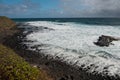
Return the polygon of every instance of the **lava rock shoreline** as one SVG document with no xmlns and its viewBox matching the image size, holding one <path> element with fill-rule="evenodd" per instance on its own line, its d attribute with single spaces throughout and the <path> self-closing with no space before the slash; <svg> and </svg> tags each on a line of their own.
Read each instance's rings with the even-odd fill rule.
<svg viewBox="0 0 120 80">
<path fill-rule="evenodd" d="M 12 37 L 18 34 L 19 32 L 20 34 L 20 30 L 17 29 L 16 24 L 16 23 L 7 17 L 5 16 L 0 16 L 0 80 L 54 80 L 50 77 L 48 77 L 50 76 L 46 74 L 44 70 L 38 68 L 31 65 L 27 62 L 24 60 L 26 59 L 24 59 L 18 55 L 17 54 L 14 50 L 15 50 L 15 47 L 11 48 L 10 49 L 10 45 L 14 45 L 16 43 L 14 43 L 16 39 Z M 4 45 L 4 44 L 8 44 L 9 45 Z M 14 39 L 11 39 L 12 38 Z"/>
<path fill-rule="evenodd" d="M 44 69 L 48 74 L 49 75 L 55 80 L 120 80 L 120 77 L 118 76 L 114 76 L 116 77 L 112 76 L 105 75 L 94 73 L 90 73 L 86 70 L 88 69 L 83 69 L 80 67 L 78 67 L 74 65 L 72 66 L 68 64 L 59 58 L 58 56 L 54 58 L 52 56 L 48 55 L 44 55 L 44 53 L 40 53 L 36 51 L 34 51 L 28 50 L 26 45 L 24 44 L 22 44 L 22 39 L 28 34 L 32 32 L 28 32 L 27 34 L 23 34 L 24 30 L 24 28 L 18 28 L 19 32 L 15 34 L 12 36 L 7 37 L 4 42 L 3 44 L 8 46 L 15 50 L 16 53 L 22 57 L 28 62 L 32 65 L 33 65 L 41 69 Z"/>
</svg>

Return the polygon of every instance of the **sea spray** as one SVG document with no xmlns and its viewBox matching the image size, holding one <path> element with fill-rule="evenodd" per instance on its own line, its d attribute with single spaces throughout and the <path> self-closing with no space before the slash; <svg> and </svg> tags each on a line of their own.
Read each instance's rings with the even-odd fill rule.
<svg viewBox="0 0 120 80">
<path fill-rule="evenodd" d="M 93 44 L 93 42 L 97 40 L 98 36 L 102 35 L 103 34 L 115 36 L 119 36 L 120 35 L 119 30 L 120 32 L 119 27 L 107 25 L 90 25 L 71 22 L 60 22 L 42 21 L 37 21 L 33 22 L 27 22 L 31 26 L 28 26 L 33 32 L 27 35 L 25 39 L 33 41 L 34 42 L 24 42 L 29 48 L 29 49 L 37 51 L 37 50 L 47 55 L 51 55 L 54 57 L 58 56 L 59 57 L 65 61 L 69 63 L 68 64 L 74 65 L 74 64 L 78 66 L 84 68 L 82 69 L 87 69 L 88 72 L 92 72 L 92 73 L 96 72 L 100 74 L 106 74 L 112 76 L 119 75 L 120 77 L 120 58 L 119 60 L 120 54 L 120 49 L 119 51 L 120 45 L 119 47 L 120 41 L 116 42 L 114 42 L 114 45 L 109 46 L 111 47 L 99 47 Z M 39 44 L 43 44 L 42 46 L 38 46 L 36 50 L 36 48 L 30 48 L 37 45 L 41 45 Z M 36 27 L 34 26 L 38 27 L 38 31 L 34 30 L 33 27 Z M 40 31 L 42 25 L 43 29 L 41 30 Z M 54 30 L 49 30 L 49 28 L 52 29 Z"/>
</svg>

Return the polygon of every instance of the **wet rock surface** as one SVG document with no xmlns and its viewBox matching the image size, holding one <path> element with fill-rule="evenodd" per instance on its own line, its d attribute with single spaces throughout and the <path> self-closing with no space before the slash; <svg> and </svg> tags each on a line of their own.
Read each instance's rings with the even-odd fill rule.
<svg viewBox="0 0 120 80">
<path fill-rule="evenodd" d="M 47 31 L 45 30 L 52 31 L 50 30 L 54 31 L 54 29 L 46 27 L 47 26 L 35 26 L 28 24 L 30 23 L 23 23 L 25 22 L 21 23 L 23 22 L 19 23 L 18 22 L 17 26 L 22 29 L 26 29 L 25 30 L 29 32 L 27 33 L 32 33 L 33 31 L 37 32 L 38 31 Z"/>
<path fill-rule="evenodd" d="M 120 40 L 120 38 L 112 37 L 114 36 L 101 35 L 101 37 L 100 35 L 97 41 L 98 42 L 92 42 L 96 45 L 102 47 L 106 46 L 107 47 L 110 45 L 115 45 L 111 42 L 113 41 L 117 41 Z"/>
<path fill-rule="evenodd" d="M 90 73 L 86 70 L 88 70 L 87 68 L 85 69 L 82 68 L 82 65 L 81 67 L 77 67 L 74 65 L 70 66 L 72 65 L 67 64 L 67 62 L 62 61 L 59 57 L 53 58 L 52 56 L 48 55 L 44 55 L 44 53 L 39 53 L 41 52 L 27 50 L 27 46 L 22 44 L 22 39 L 27 35 L 23 35 L 23 31 L 21 31 L 21 33 L 15 35 L 7 38 L 5 42 L 4 43 L 5 45 L 9 45 L 7 46 L 14 48 L 12 49 L 16 49 L 14 50 L 27 61 L 31 64 L 35 64 L 37 67 L 41 69 L 41 68 L 47 71 L 50 76 L 54 78 L 54 80 L 120 80 L 120 77 L 118 76 L 111 76 L 100 74 L 96 73 L 98 72 Z M 41 45 L 37 45 L 39 46 L 43 46 Z M 34 47 L 38 48 L 36 47 L 38 46 L 35 46 Z M 112 40 L 114 40 L 113 38 Z"/>
</svg>

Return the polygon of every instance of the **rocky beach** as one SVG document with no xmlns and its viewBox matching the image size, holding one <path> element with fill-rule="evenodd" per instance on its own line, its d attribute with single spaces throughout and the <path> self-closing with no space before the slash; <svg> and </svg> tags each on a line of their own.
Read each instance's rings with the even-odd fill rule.
<svg viewBox="0 0 120 80">
<path fill-rule="evenodd" d="M 120 80 L 120 7 L 120 0 L 11 0 L 13 1 L 7 0 L 0 0 L 0 80 Z"/>
<path fill-rule="evenodd" d="M 86 71 L 90 68 L 88 67 L 85 69 L 83 69 L 84 65 L 80 66 L 82 67 L 77 67 L 76 64 L 70 65 L 58 56 L 54 57 L 50 55 L 44 55 L 44 53 L 40 53 L 37 48 L 39 46 L 43 46 L 41 45 L 43 44 L 32 47 L 36 49 L 35 51 L 28 50 L 27 46 L 23 44 L 22 45 L 22 41 L 26 35 L 27 34 L 32 33 L 32 31 L 30 31 L 25 34 L 23 34 L 24 28 L 20 29 L 21 30 L 19 34 L 18 33 L 14 36 L 13 36 L 8 39 L 6 39 L 10 41 L 6 41 L 5 44 L 9 46 L 14 49 L 15 49 L 16 53 L 17 53 L 25 59 L 26 61 L 35 66 L 46 71 L 53 79 L 54 77 L 54 80 L 118 80 L 120 79 L 119 76 L 116 75 L 114 78 L 114 76 L 110 76 L 106 74 L 98 74 L 97 72 L 91 73 Z M 29 25 L 19 24 L 19 26 L 31 26 Z M 28 41 L 27 41 L 25 42 L 30 42 Z M 11 44 L 11 45 L 9 44 L 10 42 Z M 93 65 L 92 65 L 90 66 L 95 66 Z M 12 41 L 14 42 L 11 42 Z"/>
<path fill-rule="evenodd" d="M 27 35 L 33 32 L 34 31 L 29 31 L 26 33 L 24 33 L 25 29 L 26 26 L 30 26 L 29 24 L 19 23 L 16 24 L 17 28 L 15 29 L 15 33 L 11 34 L 13 35 L 8 35 L 7 38 L 5 34 L 4 38 L 1 38 L 1 43 L 6 46 L 9 47 L 14 50 L 16 54 L 20 56 L 33 67 L 34 67 L 41 70 L 42 72 L 40 73 L 44 75 L 41 76 L 44 76 L 44 79 L 42 77 L 41 79 L 39 78 L 38 80 L 120 80 L 120 77 L 118 75 L 114 76 L 109 76 L 107 73 L 105 74 L 94 72 L 88 72 L 89 68 L 95 66 L 94 64 L 91 64 L 90 67 L 83 68 L 85 65 L 81 65 L 81 67 L 77 66 L 77 62 L 73 64 L 71 62 L 71 65 L 69 64 L 65 61 L 64 62 L 64 58 L 60 58 L 59 56 L 52 57 L 54 56 L 44 54 L 43 52 L 39 52 L 41 51 L 37 48 L 39 47 L 37 46 L 42 47 L 43 44 L 38 45 L 30 47 L 36 50 L 32 51 L 34 50 L 29 50 L 27 45 L 23 44 L 23 42 L 31 42 L 31 43 L 33 42 L 29 40 L 25 40 L 26 35 Z M 53 30 L 55 29 L 48 28 L 46 29 Z M 45 29 L 47 28 L 45 27 L 41 27 Z M 23 26 L 22 28 L 19 26 Z M 35 79 L 31 79 L 29 80 L 33 80 Z M 1 32 L 4 33 L 4 32 L 5 31 Z M 34 27 L 36 27 L 35 25 Z M 36 30 L 37 32 L 37 29 Z M 107 70 L 107 67 L 106 68 Z"/>
<path fill-rule="evenodd" d="M 18 48 L 20 39 L 19 41 L 18 39 L 18 35 L 21 35 L 21 30 L 17 28 L 17 24 L 15 22 L 8 18 L 4 16 L 0 16 L 0 80 L 51 80 L 53 79 L 49 76 L 47 74 L 44 70 L 38 68 L 31 64 L 24 60 L 27 60 L 25 59 L 18 54 L 18 53 L 23 52 L 25 51 L 23 50 L 24 51 L 20 51 Z"/>
</svg>

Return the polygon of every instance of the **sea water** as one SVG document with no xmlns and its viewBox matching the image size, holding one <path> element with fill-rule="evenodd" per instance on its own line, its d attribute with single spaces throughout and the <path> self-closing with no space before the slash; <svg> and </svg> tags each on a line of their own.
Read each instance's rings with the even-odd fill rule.
<svg viewBox="0 0 120 80">
<path fill-rule="evenodd" d="M 50 55 L 54 57 L 58 56 L 66 62 L 71 65 L 75 65 L 84 69 L 87 69 L 87 71 L 93 73 L 95 72 L 99 74 L 106 74 L 111 76 L 115 76 L 116 75 L 120 76 L 120 41 L 115 41 L 111 42 L 115 45 L 111 45 L 108 47 L 101 47 L 97 46 L 92 42 L 96 42 L 99 37 L 99 36 L 104 35 L 112 36 L 116 37 L 120 37 L 120 19 L 110 19 L 112 18 L 107 19 L 103 18 L 99 19 L 90 19 L 92 18 L 86 19 L 88 18 L 82 19 L 76 18 L 70 19 L 72 18 L 52 19 L 41 19 L 35 18 L 37 19 L 25 19 L 19 20 L 21 19 L 14 19 L 19 22 L 20 21 L 25 22 L 23 23 L 28 24 L 31 26 L 27 26 L 25 32 L 27 32 L 29 28 L 30 29 L 32 30 L 32 33 L 28 34 L 25 39 L 33 41 L 34 42 L 24 42 L 22 43 L 27 45 L 29 50 L 37 51 L 36 50 L 36 48 L 30 48 L 37 45 L 41 45 L 42 43 L 42 46 L 37 46 L 37 49 L 37 50 L 46 55 Z M 90 67 L 89 68 L 89 69 L 86 68 Z"/>
</svg>

